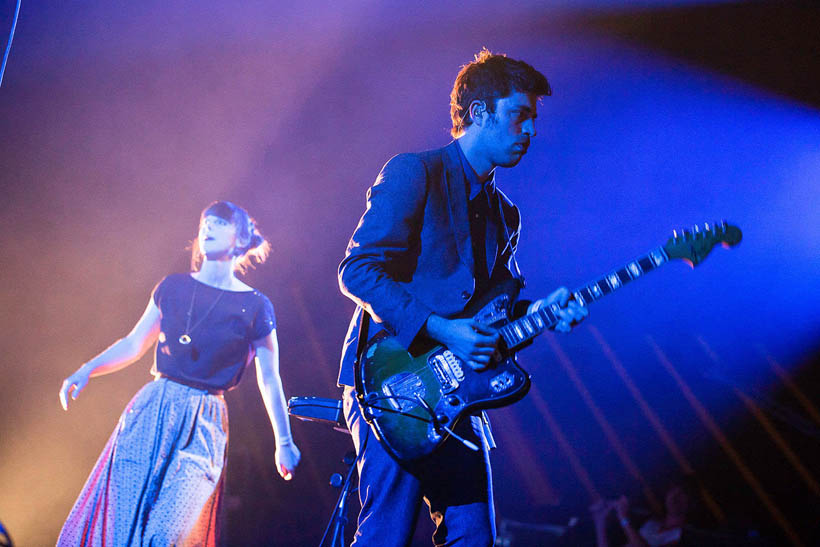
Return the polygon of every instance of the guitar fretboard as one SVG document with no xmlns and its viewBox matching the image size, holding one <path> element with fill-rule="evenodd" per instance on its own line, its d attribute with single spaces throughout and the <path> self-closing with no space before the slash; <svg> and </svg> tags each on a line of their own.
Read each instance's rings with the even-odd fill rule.
<svg viewBox="0 0 820 547">
<path fill-rule="evenodd" d="M 582 306 L 586 306 L 591 302 L 596 301 L 667 262 L 669 258 L 662 247 L 657 247 L 644 255 L 592 282 L 587 284 L 572 292 L 572 299 Z M 508 348 L 514 348 L 533 338 L 544 331 L 556 325 L 560 321 L 557 316 L 560 306 L 556 303 L 510 322 L 498 330 Z"/>
</svg>

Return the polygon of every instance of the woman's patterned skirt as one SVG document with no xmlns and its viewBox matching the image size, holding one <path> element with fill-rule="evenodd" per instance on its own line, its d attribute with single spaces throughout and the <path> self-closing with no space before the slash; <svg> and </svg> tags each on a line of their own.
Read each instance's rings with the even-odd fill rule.
<svg viewBox="0 0 820 547">
<path fill-rule="evenodd" d="M 222 396 L 174 382 L 166 378 L 160 378 L 143 387 L 126 407 L 67 519 L 57 542 L 58 546 L 212 546 L 217 544 L 217 521 L 221 496 L 228 435 L 227 407 Z"/>
</svg>

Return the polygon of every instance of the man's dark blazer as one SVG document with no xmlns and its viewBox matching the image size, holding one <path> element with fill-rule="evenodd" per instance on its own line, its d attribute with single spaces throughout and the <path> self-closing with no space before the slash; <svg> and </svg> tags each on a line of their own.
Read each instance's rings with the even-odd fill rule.
<svg viewBox="0 0 820 547">
<path fill-rule="evenodd" d="M 369 337 L 384 328 L 407 348 L 422 328 L 431 313 L 451 318 L 462 312 L 475 291 L 474 261 L 469 222 L 466 181 L 457 141 L 442 148 L 416 154 L 400 154 L 389 160 L 368 192 L 366 209 L 348 245 L 345 257 L 339 267 L 339 282 L 342 292 L 358 304 L 350 324 L 343 349 L 339 385 L 354 385 L 353 367 L 363 308 L 374 318 L 367 333 Z M 520 231 L 520 212 L 501 192 L 496 190 L 506 226 L 501 229 L 496 256 L 510 276 L 509 263 Z"/>
</svg>

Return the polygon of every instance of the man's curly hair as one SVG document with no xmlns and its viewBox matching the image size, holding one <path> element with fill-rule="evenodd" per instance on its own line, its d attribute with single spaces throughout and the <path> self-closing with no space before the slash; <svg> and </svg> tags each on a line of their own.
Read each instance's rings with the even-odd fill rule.
<svg viewBox="0 0 820 547">
<path fill-rule="evenodd" d="M 450 111 L 452 123 L 451 135 L 458 138 L 472 122 L 468 114 L 469 105 L 476 100 L 484 101 L 488 112 L 494 113 L 497 99 L 506 97 L 515 92 L 529 93 L 539 97 L 552 94 L 552 90 L 545 76 L 525 62 L 509 58 L 502 54 L 493 54 L 487 48 L 482 48 L 473 61 L 463 66 L 457 76 L 450 97 Z"/>
</svg>

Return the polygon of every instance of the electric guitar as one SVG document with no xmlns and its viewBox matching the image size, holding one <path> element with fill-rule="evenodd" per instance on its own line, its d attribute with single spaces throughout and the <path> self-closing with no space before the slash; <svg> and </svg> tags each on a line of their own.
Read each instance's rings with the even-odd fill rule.
<svg viewBox="0 0 820 547">
<path fill-rule="evenodd" d="M 560 305 L 554 304 L 512 320 L 510 313 L 519 291 L 519 281 L 511 280 L 495 287 L 465 311 L 464 317 L 471 317 L 498 330 L 501 340 L 490 367 L 480 371 L 473 370 L 445 347 L 432 340 L 421 337 L 407 350 L 394 338 L 383 332 L 370 341 L 356 366 L 355 379 L 357 395 L 364 417 L 388 452 L 399 461 L 413 460 L 429 455 L 450 436 L 456 437 L 469 446 L 473 444 L 455 435 L 452 429 L 460 419 L 481 410 L 509 405 L 523 398 L 530 389 L 530 375 L 516 363 L 515 352 L 536 336 L 557 324 Z M 665 244 L 588 284 L 572 292 L 571 299 L 584 307 L 674 259 L 681 259 L 693 267 L 699 264 L 718 243 L 728 248 L 740 242 L 742 235 L 737 227 L 721 222 L 674 234 Z"/>
</svg>

